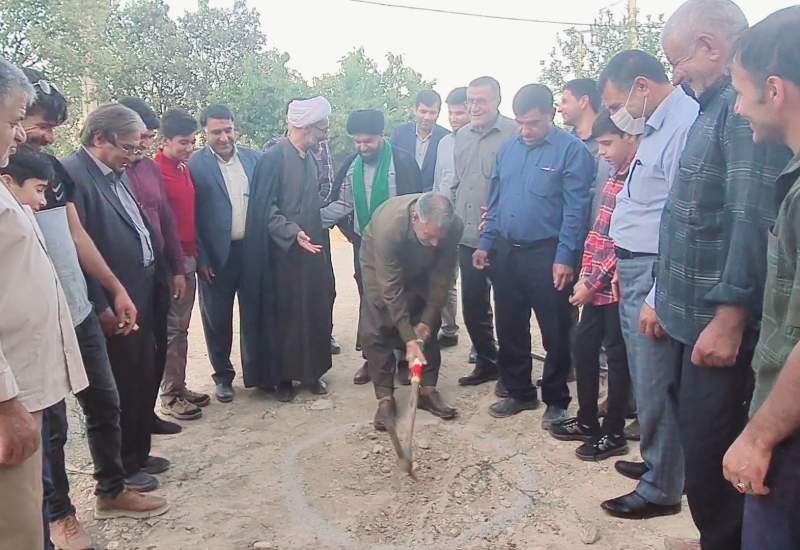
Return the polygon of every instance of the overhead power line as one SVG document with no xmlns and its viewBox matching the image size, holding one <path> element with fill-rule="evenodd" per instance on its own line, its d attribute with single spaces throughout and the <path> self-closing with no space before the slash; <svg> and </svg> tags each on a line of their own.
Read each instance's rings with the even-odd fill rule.
<svg viewBox="0 0 800 550">
<path fill-rule="evenodd" d="M 559 26 L 591 27 L 622 27 L 626 25 L 618 24 L 596 23 L 530 18 L 497 15 L 441 9 L 418 6 L 389 3 L 372 0 L 350 0 L 350 2 L 388 8 L 403 9 L 414 11 L 479 18 L 484 19 L 516 22 L 561 25 Z M 659 26 L 645 23 L 644 23 L 639 26 Z"/>
</svg>

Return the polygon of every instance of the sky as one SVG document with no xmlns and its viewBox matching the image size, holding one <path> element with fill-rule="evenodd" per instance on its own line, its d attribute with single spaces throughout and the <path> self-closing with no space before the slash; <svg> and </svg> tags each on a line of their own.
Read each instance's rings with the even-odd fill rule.
<svg viewBox="0 0 800 550">
<path fill-rule="evenodd" d="M 504 100 L 500 110 L 509 115 L 512 96 L 522 85 L 536 81 L 540 71 L 540 60 L 548 58 L 558 32 L 569 25 L 503 21 L 444 14 L 438 14 L 369 5 L 346 0 L 248 0 L 248 5 L 257 8 L 261 15 L 261 24 L 269 45 L 290 55 L 289 65 L 301 73 L 307 80 L 328 72 L 335 72 L 338 60 L 352 49 L 363 46 L 367 54 L 384 66 L 386 52 L 402 54 L 405 63 L 421 73 L 425 79 L 436 81 L 435 89 L 444 97 L 452 88 L 465 85 L 473 78 L 486 74 L 494 76 L 500 82 Z M 380 0 L 388 3 L 503 16 L 590 23 L 600 9 L 607 7 L 620 17 L 627 11 L 627 0 L 574 0 L 557 2 L 533 0 Z M 752 25 L 775 10 L 794 4 L 786 0 L 740 0 L 739 4 Z M 683 0 L 638 0 L 640 16 L 672 13 Z M 197 0 L 167 0 L 173 17 L 197 8 Z M 230 7 L 234 0 L 209 0 L 212 6 Z"/>
</svg>

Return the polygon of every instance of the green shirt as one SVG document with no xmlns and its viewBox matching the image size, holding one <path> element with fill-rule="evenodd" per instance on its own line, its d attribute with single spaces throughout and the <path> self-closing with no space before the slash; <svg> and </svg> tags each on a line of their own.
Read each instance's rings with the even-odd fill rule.
<svg viewBox="0 0 800 550">
<path fill-rule="evenodd" d="M 800 339 L 800 270 L 797 263 L 800 258 L 800 153 L 792 159 L 776 181 L 776 198 L 780 204 L 776 222 L 768 238 L 767 261 L 767 273 L 761 331 L 752 364 L 756 379 L 755 388 L 750 411 L 753 415 L 767 398 L 792 350 Z"/>
</svg>

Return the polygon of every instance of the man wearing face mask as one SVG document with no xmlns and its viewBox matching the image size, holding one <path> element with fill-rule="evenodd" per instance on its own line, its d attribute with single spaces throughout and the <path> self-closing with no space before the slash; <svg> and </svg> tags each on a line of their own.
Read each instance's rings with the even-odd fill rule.
<svg viewBox="0 0 800 550">
<path fill-rule="evenodd" d="M 331 105 L 325 97 L 318 96 L 307 100 L 294 100 L 288 105 L 287 119 L 288 127 L 287 136 L 269 150 L 257 164 L 252 194 L 248 206 L 247 226 L 244 243 L 243 290 L 257 302 L 251 305 L 252 321 L 259 343 L 253 361 L 257 385 L 267 388 L 277 386 L 277 398 L 284 403 L 293 400 L 297 393 L 292 382 L 301 382 L 313 395 L 327 394 L 326 384 L 321 378 L 332 366 L 330 339 L 331 332 L 333 283 L 322 244 L 323 232 L 317 163 L 311 152 L 327 137 Z"/>
<path fill-rule="evenodd" d="M 344 161 L 337 174 L 332 194 L 335 199 L 321 211 L 324 228 L 339 224 L 352 241 L 354 254 L 354 269 L 359 295 L 364 296 L 359 255 L 362 235 L 375 210 L 388 199 L 395 196 L 422 192 L 421 174 L 417 164 L 409 154 L 391 144 L 384 136 L 384 114 L 379 110 L 360 110 L 349 114 L 346 131 L 351 135 L 357 152 Z M 371 381 L 366 361 L 354 375 L 354 384 L 365 384 Z"/>
<path fill-rule="evenodd" d="M 548 429 L 566 420 L 566 412 L 570 399 L 567 381 L 570 365 L 570 330 L 573 324 L 573 315 L 569 300 L 579 253 L 588 230 L 588 211 L 590 207 L 590 188 L 594 175 L 594 161 L 587 147 L 576 137 L 553 125 L 554 109 L 552 92 L 543 84 L 531 84 L 519 89 L 512 103 L 520 135 L 503 145 L 498 153 L 485 228 L 473 257 L 473 267 L 481 271 L 491 264 L 496 305 L 500 376 L 509 394 L 490 407 L 490 414 L 499 419 L 538 407 L 537 391 L 531 380 L 532 367 L 530 324 L 531 309 L 535 312 L 547 354 L 542 381 L 542 397 L 547 406 L 541 426 Z"/>
<path fill-rule="evenodd" d="M 617 127 L 627 134 L 641 136 L 639 146 L 630 168 L 627 180 L 618 195 L 609 233 L 616 247 L 620 302 L 620 317 L 641 428 L 641 452 L 645 463 L 619 461 L 614 466 L 621 475 L 640 480 L 637 488 L 631 493 L 603 502 L 602 506 L 609 514 L 624 518 L 644 518 L 679 513 L 684 480 L 683 463 L 678 435 L 676 406 L 669 393 L 674 384 L 672 357 L 669 343 L 640 331 L 639 313 L 653 285 L 653 269 L 657 260 L 660 219 L 670 187 L 678 171 L 678 162 L 689 130 L 698 113 L 698 104 L 681 89 L 670 85 L 660 61 L 640 50 L 627 50 L 615 55 L 600 75 L 598 87 Z"/>
<path fill-rule="evenodd" d="M 748 23 L 742 10 L 730 0 L 691 0 L 683 4 L 668 20 L 662 38 L 663 48 L 673 68 L 673 84 L 691 86 L 701 105 L 701 112 L 689 134 L 681 159 L 681 169 L 673 185 L 662 216 L 659 259 L 655 292 L 655 311 L 647 305 L 643 317 L 662 325 L 675 354 L 673 362 L 681 387 L 678 395 L 681 437 L 686 465 L 686 491 L 689 504 L 704 549 L 739 548 L 744 499 L 723 477 L 719 466 L 725 451 L 744 427 L 753 378 L 751 362 L 758 337 L 766 270 L 767 233 L 776 215 L 774 182 L 792 155 L 784 145 L 755 144 L 749 123 L 735 113 L 736 94 L 728 74 L 728 58 L 738 37 L 747 30 Z"/>
<path fill-rule="evenodd" d="M 436 336 L 448 290 L 456 269 L 457 245 L 463 230 L 463 223 L 454 213 L 451 201 L 440 194 L 426 193 L 391 198 L 376 210 L 364 233 L 360 258 L 364 285 L 364 298 L 361 303 L 360 337 L 365 349 L 378 406 L 374 419 L 374 429 L 381 431 L 394 422 L 396 414 L 393 379 L 396 361 L 395 351 L 403 352 L 409 364 L 418 359 L 424 366 L 418 408 L 444 419 L 453 419 L 458 412 L 446 403 L 436 388 L 441 360 L 440 348 Z"/>
</svg>

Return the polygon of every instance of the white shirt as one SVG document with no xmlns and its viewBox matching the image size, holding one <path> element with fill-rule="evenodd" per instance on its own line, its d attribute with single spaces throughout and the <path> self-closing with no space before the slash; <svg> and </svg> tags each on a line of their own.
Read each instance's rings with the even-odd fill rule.
<svg viewBox="0 0 800 550">
<path fill-rule="evenodd" d="M 448 134 L 442 138 L 438 144 L 433 187 L 433 191 L 444 195 L 450 198 L 451 202 L 455 203 L 455 191 L 454 187 L 455 179 L 455 160 L 454 153 L 455 139 L 454 134 Z"/>
<path fill-rule="evenodd" d="M 0 184 L 0 259 L 0 325 L 0 402 L 15 398 L 30 412 L 40 411 L 62 400 L 71 391 L 75 393 L 85 388 L 88 384 L 69 309 L 54 267 L 47 254 L 43 237 L 29 207 L 22 207 L 4 186 Z"/>
<path fill-rule="evenodd" d="M 232 210 L 231 239 L 235 241 L 243 238 L 245 233 L 246 217 L 249 195 L 249 181 L 240 159 L 237 149 L 229 161 L 224 160 L 212 150 L 212 152 L 216 158 L 226 186 Z"/>
</svg>

